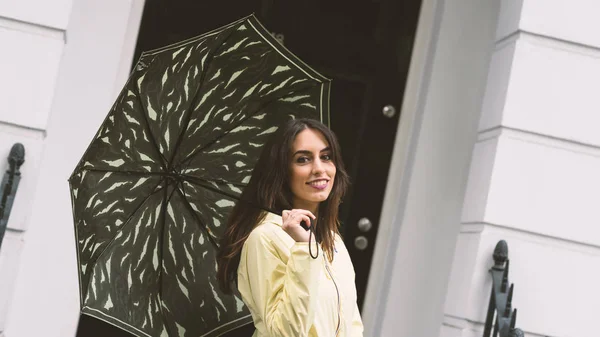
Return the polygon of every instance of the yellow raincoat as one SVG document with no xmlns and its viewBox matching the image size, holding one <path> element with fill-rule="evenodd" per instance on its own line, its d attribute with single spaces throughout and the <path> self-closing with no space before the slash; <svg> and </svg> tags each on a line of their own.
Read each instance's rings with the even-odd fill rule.
<svg viewBox="0 0 600 337">
<path fill-rule="evenodd" d="M 245 303 L 251 312 L 256 330 L 253 337 L 332 337 L 336 336 L 345 337 L 363 336 L 363 326 L 357 306 L 354 269 L 347 250 L 341 238 L 336 235 L 334 258 L 332 264 L 327 260 L 319 246 L 319 257 L 313 260 L 309 253 L 308 243 L 295 242 L 281 227 L 282 217 L 268 212 L 265 220 L 254 229 L 243 246 L 238 271 L 238 288 Z M 314 240 L 311 253 L 316 253 Z"/>
</svg>

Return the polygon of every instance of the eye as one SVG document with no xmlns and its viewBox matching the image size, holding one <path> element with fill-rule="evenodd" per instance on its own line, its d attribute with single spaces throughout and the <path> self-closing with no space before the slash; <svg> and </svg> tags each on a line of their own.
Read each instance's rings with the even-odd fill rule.
<svg viewBox="0 0 600 337">
<path fill-rule="evenodd" d="M 296 160 L 297 163 L 307 163 L 309 160 L 309 158 L 305 156 L 300 156 L 302 157 L 298 157 Z"/>
<path fill-rule="evenodd" d="M 326 161 L 330 161 L 332 160 L 331 155 L 332 154 L 325 154 L 321 156 L 321 160 Z"/>
</svg>

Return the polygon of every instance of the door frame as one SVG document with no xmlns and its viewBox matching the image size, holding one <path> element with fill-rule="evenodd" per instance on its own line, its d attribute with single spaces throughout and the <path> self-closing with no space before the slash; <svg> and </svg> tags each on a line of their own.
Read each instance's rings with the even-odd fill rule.
<svg viewBox="0 0 600 337">
<path fill-rule="evenodd" d="M 123 46 L 121 50 L 121 54 L 117 76 L 113 90 L 113 96 L 117 97 L 125 84 L 131 72 L 131 65 L 133 64 L 137 40 L 141 24 L 145 4 L 146 0 L 131 0 L 131 9 L 129 14 L 129 18 L 125 34 Z"/>
<path fill-rule="evenodd" d="M 423 0 L 399 122 L 381 217 L 362 316 L 365 327 L 365 336 L 438 336 L 442 325 L 447 285 L 460 226 L 460 218 L 472 152 L 474 146 L 498 17 L 500 2 L 492 0 L 469 0 L 453 1 L 446 4 L 446 0 Z M 132 8 L 123 46 L 118 74 L 113 91 L 118 92 L 127 79 L 134 52 L 145 0 L 132 0 Z"/>
<path fill-rule="evenodd" d="M 439 336 L 444 314 L 444 305 L 454 252 L 459 233 L 462 208 L 472 153 L 475 142 L 501 3 L 493 0 L 463 0 L 459 1 L 423 0 L 393 154 L 365 301 L 362 312 L 366 336 Z"/>
</svg>

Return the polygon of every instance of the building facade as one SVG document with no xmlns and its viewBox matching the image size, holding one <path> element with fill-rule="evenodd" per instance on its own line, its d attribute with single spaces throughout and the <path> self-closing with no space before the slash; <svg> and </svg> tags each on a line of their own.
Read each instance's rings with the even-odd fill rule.
<svg viewBox="0 0 600 337">
<path fill-rule="evenodd" d="M 578 337 L 596 336 L 594 318 L 600 316 L 600 289 L 600 231 L 596 200 L 600 189 L 600 138 L 594 130 L 600 122 L 600 103 L 595 92 L 600 76 L 600 23 L 594 18 L 600 11 L 600 3 L 590 0 L 566 1 L 556 0 L 423 0 L 420 15 L 376 245 L 363 312 L 367 336 L 424 336 L 462 337 L 481 336 L 491 288 L 491 255 L 498 239 L 508 241 L 512 281 L 516 283 L 513 304 L 520 310 L 517 325 L 529 336 Z M 13 337 L 48 336 L 53 337 L 74 336 L 77 327 L 79 303 L 75 251 L 68 178 L 125 81 L 131 65 L 145 0 L 78 0 L 0 2 L 0 158 L 6 158 L 13 143 L 24 143 L 26 152 L 23 176 L 0 252 L 0 336 Z"/>
<path fill-rule="evenodd" d="M 593 1 L 525 1 L 503 1 L 474 152 L 447 298 L 442 336 L 479 336 L 485 316 L 491 281 L 487 271 L 492 264 L 492 252 L 497 241 L 503 239 L 509 243 L 511 281 L 515 283 L 513 305 L 518 308 L 518 324 L 531 336 L 597 336 L 594 320 L 600 313 L 597 303 L 600 299 L 600 291 L 593 287 L 600 282 L 600 239 L 599 214 L 595 205 L 600 191 L 598 127 L 600 123 L 600 107 L 595 90 L 600 80 L 600 37 L 595 33 L 600 25 L 593 17 L 600 9 L 600 3 Z"/>
</svg>

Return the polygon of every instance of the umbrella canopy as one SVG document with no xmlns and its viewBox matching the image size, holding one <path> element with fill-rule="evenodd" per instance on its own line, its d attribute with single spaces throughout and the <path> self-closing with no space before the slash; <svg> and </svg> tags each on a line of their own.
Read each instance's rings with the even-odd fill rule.
<svg viewBox="0 0 600 337">
<path fill-rule="evenodd" d="M 291 118 L 314 118 L 329 123 L 328 98 L 330 81 L 307 66 L 272 37 L 253 15 L 201 36 L 143 54 L 118 98 L 70 178 L 79 272 L 81 312 L 110 323 L 138 336 L 216 336 L 253 321 L 239 296 L 221 294 L 216 281 L 216 246 L 223 231 L 228 215 L 248 181 L 263 144 L 282 122 Z"/>
</svg>

